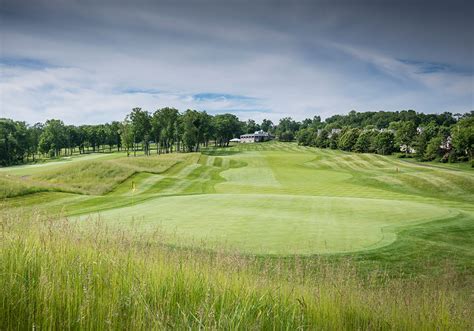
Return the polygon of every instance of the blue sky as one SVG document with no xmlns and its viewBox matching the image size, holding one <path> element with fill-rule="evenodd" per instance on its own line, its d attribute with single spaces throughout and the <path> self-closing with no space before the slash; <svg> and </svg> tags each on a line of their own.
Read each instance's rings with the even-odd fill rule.
<svg viewBox="0 0 474 331">
<path fill-rule="evenodd" d="M 354 110 L 361 111 L 414 109 L 425 112 L 466 112 L 474 109 L 474 42 L 473 3 L 468 1 L 337 1 L 200 1 L 127 1 L 3 0 L 0 15 L 1 46 L 0 63 L 0 117 L 8 117 L 32 123 L 58 117 L 72 124 L 95 123 L 121 119 L 135 106 L 152 111 L 165 105 L 184 110 L 191 108 L 216 113 L 231 112 L 243 119 L 278 119 L 288 115 L 299 120 L 316 115 L 324 117 Z"/>
</svg>

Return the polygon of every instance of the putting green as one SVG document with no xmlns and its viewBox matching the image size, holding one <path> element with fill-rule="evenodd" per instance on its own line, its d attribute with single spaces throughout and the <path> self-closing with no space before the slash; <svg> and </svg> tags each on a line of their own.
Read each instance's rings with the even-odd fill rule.
<svg viewBox="0 0 474 331">
<path fill-rule="evenodd" d="M 110 225 L 122 227 L 130 225 L 147 231 L 155 227 L 160 227 L 165 233 L 177 235 L 168 237 L 171 243 L 190 243 L 194 241 L 213 243 L 243 252 L 262 254 L 302 254 L 346 252 L 377 248 L 393 242 L 396 238 L 396 231 L 401 227 L 451 216 L 454 212 L 449 209 L 421 203 L 391 200 L 283 195 L 232 194 L 177 196 L 156 198 L 133 206 L 109 210 L 100 213 L 101 220 Z M 89 216 L 79 216 L 82 221 L 92 220 Z"/>
</svg>

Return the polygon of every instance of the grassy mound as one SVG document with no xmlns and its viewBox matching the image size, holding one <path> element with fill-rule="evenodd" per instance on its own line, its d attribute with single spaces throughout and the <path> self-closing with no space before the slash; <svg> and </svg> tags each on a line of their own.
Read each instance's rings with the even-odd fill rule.
<svg viewBox="0 0 474 331">
<path fill-rule="evenodd" d="M 84 194 L 98 195 L 106 193 L 110 191 L 117 185 L 136 173 L 144 172 L 155 173 L 161 173 L 169 169 L 178 163 L 187 160 L 191 155 L 178 154 L 148 157 L 130 158 L 125 157 L 77 162 L 57 162 L 60 164 L 49 163 L 41 167 L 35 166 L 17 168 L 13 168 L 11 172 L 4 170 L 0 177 L 0 183 L 4 184 L 4 188 L 0 193 L 0 198 L 17 196 L 30 193 L 42 191 L 59 191 Z M 15 175 L 20 172 L 24 175 Z"/>
</svg>

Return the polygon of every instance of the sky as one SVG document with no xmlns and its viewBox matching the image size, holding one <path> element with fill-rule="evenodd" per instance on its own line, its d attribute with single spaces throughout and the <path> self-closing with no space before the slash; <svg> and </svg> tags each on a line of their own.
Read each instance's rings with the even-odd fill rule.
<svg viewBox="0 0 474 331">
<path fill-rule="evenodd" d="M 69 124 L 94 124 L 120 120 L 136 106 L 152 112 L 161 107 L 204 110 L 211 114 L 233 113 L 243 120 L 250 118 L 260 121 L 265 118 L 275 121 L 286 116 L 299 120 L 317 115 L 323 118 L 352 111 L 365 111 L 413 109 L 424 113 L 467 112 L 474 108 L 474 1 L 419 1 L 362 0 L 356 1 L 280 1 L 260 0 L 246 1 L 198 0 L 152 1 L 145 0 L 127 1 L 1 0 L 0 7 L 0 116 L 33 123 L 57 117 Z"/>
</svg>

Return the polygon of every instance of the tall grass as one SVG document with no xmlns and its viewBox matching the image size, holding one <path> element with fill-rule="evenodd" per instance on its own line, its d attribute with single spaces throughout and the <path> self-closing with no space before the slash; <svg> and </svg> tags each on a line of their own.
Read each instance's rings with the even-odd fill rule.
<svg viewBox="0 0 474 331">
<path fill-rule="evenodd" d="M 98 195 L 106 193 L 110 191 L 117 185 L 136 173 L 145 172 L 158 174 L 166 171 L 178 163 L 186 161 L 190 156 L 186 154 L 168 154 L 164 155 L 147 157 L 124 157 L 108 160 L 79 161 L 72 164 L 66 164 L 60 167 L 56 167 L 52 169 L 45 168 L 30 175 L 17 176 L 13 174 L 0 174 L 0 198 L 6 198 L 28 194 L 43 191 L 59 191 L 73 193 Z"/>
<path fill-rule="evenodd" d="M 215 329 L 355 329 L 409 330 L 468 329 L 473 327 L 471 313 L 472 297 L 462 288 L 458 288 L 453 271 L 447 270 L 442 277 L 426 279 L 389 278 L 381 270 L 375 274 L 359 274 L 350 262 L 345 261 L 336 265 L 317 259 L 302 259 L 284 260 L 248 257 L 216 251 L 177 249 L 163 245 L 163 233 L 148 234 L 111 230 L 98 221 L 92 226 L 80 226 L 63 218 L 37 214 L 0 213 L 0 329 L 166 329 L 206 328 Z"/>
</svg>

